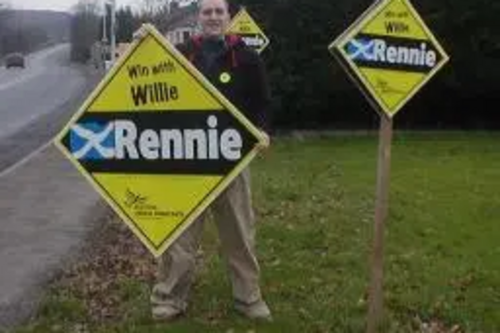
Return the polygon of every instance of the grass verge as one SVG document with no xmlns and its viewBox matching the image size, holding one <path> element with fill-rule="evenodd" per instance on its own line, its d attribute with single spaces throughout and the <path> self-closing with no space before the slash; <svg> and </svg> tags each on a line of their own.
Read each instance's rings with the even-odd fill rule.
<svg viewBox="0 0 500 333">
<path fill-rule="evenodd" d="M 36 318 L 14 332 L 326 332 L 363 332 L 367 307 L 366 294 L 369 278 L 368 258 L 372 234 L 378 138 L 374 136 L 346 136 L 298 139 L 280 138 L 275 141 L 271 150 L 252 164 L 253 188 L 258 221 L 258 251 L 263 273 L 262 284 L 264 294 L 274 313 L 275 322 L 267 324 L 251 323 L 239 317 L 232 308 L 230 288 L 223 263 L 219 257 L 216 233 L 212 223 L 207 224 L 203 242 L 203 264 L 200 268 L 186 317 L 167 326 L 150 320 L 149 293 L 155 278 L 154 260 L 122 223 L 110 222 L 86 259 L 71 268 L 51 286 Z M 393 142 L 388 220 L 386 226 L 384 294 L 385 298 L 384 332 L 500 332 L 500 232 L 500 152 L 498 145 L 500 133 L 396 133 Z"/>
</svg>

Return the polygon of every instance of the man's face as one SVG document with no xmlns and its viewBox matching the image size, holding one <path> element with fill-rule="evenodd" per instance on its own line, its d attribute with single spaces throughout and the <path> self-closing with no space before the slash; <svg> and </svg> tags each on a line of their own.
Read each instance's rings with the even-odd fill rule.
<svg viewBox="0 0 500 333">
<path fill-rule="evenodd" d="M 202 34 L 207 37 L 218 37 L 223 35 L 230 20 L 228 11 L 227 4 L 224 0 L 201 0 L 199 11 L 199 16 L 198 20 L 202 30 Z"/>
</svg>

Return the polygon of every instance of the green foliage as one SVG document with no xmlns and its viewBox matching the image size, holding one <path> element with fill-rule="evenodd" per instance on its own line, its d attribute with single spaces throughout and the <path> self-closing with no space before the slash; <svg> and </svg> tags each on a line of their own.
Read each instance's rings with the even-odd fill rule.
<svg viewBox="0 0 500 333">
<path fill-rule="evenodd" d="M 98 15 L 98 3 L 90 1 L 80 0 L 80 2 L 76 5 L 74 14 L 71 23 L 70 39 L 71 43 L 71 57 L 72 61 L 85 62 L 90 59 L 92 45 L 99 39 L 99 24 L 100 18 Z"/>
<path fill-rule="evenodd" d="M 130 6 L 119 8 L 116 11 L 116 43 L 127 43 L 131 42 L 134 31 L 138 29 L 140 25 L 140 18 L 138 15 L 134 15 Z M 107 10 L 105 16 L 106 14 L 106 40 L 109 42 L 111 39 L 111 14 L 110 10 Z M 102 16 L 99 25 L 100 36 L 102 39 L 103 24 L 104 20 Z"/>
<path fill-rule="evenodd" d="M 378 116 L 363 95 L 328 51 L 327 46 L 347 28 L 373 3 L 369 0 L 236 0 L 231 2 L 233 13 L 244 5 L 272 42 L 262 54 L 267 64 L 273 95 L 272 112 L 275 128 L 326 128 L 378 128 Z M 500 33 L 500 26 L 495 21 L 500 15 L 500 3 L 490 0 L 477 0 L 473 2 L 444 0 L 414 0 L 412 3 L 451 58 L 449 63 L 417 93 L 397 115 L 395 125 L 401 128 L 500 128 L 500 115 L 491 104 L 495 105 L 499 97 L 500 59 L 500 44 L 497 40 Z M 145 1 L 146 9 L 133 17 L 128 10 L 118 10 L 118 41 L 128 41 L 141 22 L 151 22 L 162 28 L 167 15 L 166 8 L 161 6 L 153 10 L 146 10 L 155 1 Z M 85 53 L 86 47 L 78 52 Z"/>
<path fill-rule="evenodd" d="M 376 114 L 336 61 L 327 51 L 327 46 L 353 22 L 373 2 L 366 0 L 311 0 L 241 0 L 234 3 L 234 12 L 240 4 L 245 6 L 271 40 L 271 45 L 262 53 L 268 64 L 274 95 L 273 111 L 275 116 L 275 125 L 279 127 L 372 127 L 377 125 Z M 500 127 L 500 118 L 492 107 L 486 107 L 488 102 L 496 103 L 498 92 L 500 43 L 496 42 L 500 27 L 495 21 L 500 16 L 500 4 L 490 0 L 466 1 L 432 0 L 419 0 L 412 3 L 436 37 L 451 56 L 451 60 L 440 73 L 429 82 L 397 116 L 398 122 L 404 127 L 454 127 L 471 128 Z"/>
<path fill-rule="evenodd" d="M 124 43 L 131 42 L 134 31 L 139 28 L 139 22 L 134 16 L 132 11 L 130 7 L 121 8 L 117 11 L 116 15 L 117 19 L 117 42 L 121 43 L 122 42 Z"/>
<path fill-rule="evenodd" d="M 13 52 L 28 53 L 38 49 L 48 43 L 50 39 L 44 27 L 33 24 L 29 25 L 16 23 L 22 16 L 22 11 L 9 9 L 9 7 L 0 3 L 0 56 Z"/>
</svg>

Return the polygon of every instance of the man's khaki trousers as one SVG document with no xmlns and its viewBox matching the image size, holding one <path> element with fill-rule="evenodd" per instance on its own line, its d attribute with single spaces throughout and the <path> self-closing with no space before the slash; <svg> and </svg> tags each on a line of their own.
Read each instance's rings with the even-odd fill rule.
<svg viewBox="0 0 500 333">
<path fill-rule="evenodd" d="M 211 210 L 215 220 L 223 252 L 229 271 L 233 293 L 235 300 L 248 304 L 261 300 L 261 294 L 259 286 L 259 267 L 255 252 L 255 221 L 252 206 L 250 182 L 250 173 L 247 167 L 210 206 Z M 196 257 L 203 228 L 205 217 L 203 215 L 192 224 L 167 251 L 159 260 L 159 280 L 153 289 L 151 300 L 153 306 L 169 306 L 181 311 L 185 311 L 190 290 L 194 277 Z"/>
</svg>

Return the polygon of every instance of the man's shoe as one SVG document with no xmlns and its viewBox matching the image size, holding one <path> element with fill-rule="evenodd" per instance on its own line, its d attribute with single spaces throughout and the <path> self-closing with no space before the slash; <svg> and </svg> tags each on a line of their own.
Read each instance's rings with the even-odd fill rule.
<svg viewBox="0 0 500 333">
<path fill-rule="evenodd" d="M 176 319 L 182 315 L 183 313 L 182 311 L 171 306 L 167 305 L 158 305 L 153 307 L 152 312 L 152 316 L 155 321 L 168 322 L 170 322 Z"/>
<path fill-rule="evenodd" d="M 235 309 L 241 314 L 248 318 L 253 320 L 272 321 L 272 317 L 271 312 L 265 301 L 261 300 L 249 304 L 238 301 L 236 301 L 235 305 Z"/>
</svg>

